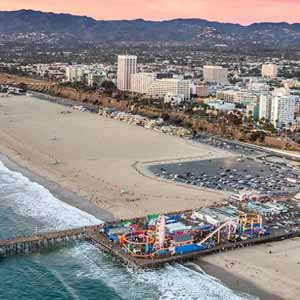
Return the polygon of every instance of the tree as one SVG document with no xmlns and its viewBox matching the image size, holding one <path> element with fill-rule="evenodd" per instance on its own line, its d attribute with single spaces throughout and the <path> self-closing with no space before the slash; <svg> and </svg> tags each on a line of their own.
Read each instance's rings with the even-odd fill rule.
<svg viewBox="0 0 300 300">
<path fill-rule="evenodd" d="M 164 112 L 164 114 L 163 112 L 161 116 L 162 118 L 165 122 L 169 121 L 170 117 L 169 114 Z"/>
<path fill-rule="evenodd" d="M 18 84 L 17 83 L 16 87 L 22 90 L 27 91 L 28 87 L 27 84 L 26 84 L 22 82 Z"/>
<path fill-rule="evenodd" d="M 112 91 L 116 89 L 116 86 L 115 85 L 112 81 L 106 80 L 101 84 L 101 87 L 108 91 Z"/>
</svg>

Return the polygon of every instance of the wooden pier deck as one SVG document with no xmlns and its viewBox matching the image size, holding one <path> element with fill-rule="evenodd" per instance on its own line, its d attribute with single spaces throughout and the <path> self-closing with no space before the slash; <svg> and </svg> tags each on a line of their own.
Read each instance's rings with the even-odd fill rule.
<svg viewBox="0 0 300 300">
<path fill-rule="evenodd" d="M 62 245 L 70 243 L 75 241 L 86 240 L 90 234 L 98 230 L 102 225 L 98 225 L 96 226 L 92 226 L 72 229 L 46 233 L 38 234 L 32 236 L 26 237 L 19 237 L 11 239 L 4 240 L 0 240 L 0 257 L 4 257 L 13 255 L 31 253 L 38 252 L 45 248 L 52 246 L 58 245 Z"/>
<path fill-rule="evenodd" d="M 270 235 L 249 240 L 237 242 L 231 242 L 204 250 L 178 255 L 148 258 L 146 259 L 140 258 L 136 258 L 122 251 L 120 245 L 114 243 L 107 239 L 105 235 L 100 232 L 102 225 L 96 225 L 98 226 L 93 226 L 47 233 L 36 235 L 29 237 L 22 237 L 6 240 L 0 240 L 0 257 L 4 257 L 21 254 L 33 253 L 38 252 L 48 247 L 60 245 L 65 245 L 77 241 L 87 241 L 103 251 L 110 253 L 119 260 L 127 265 L 143 269 L 152 268 L 158 268 L 168 263 L 182 262 L 199 258 L 199 257 L 246 247 L 293 238 L 300 237 L 300 231 L 286 232 L 277 232 Z"/>
</svg>

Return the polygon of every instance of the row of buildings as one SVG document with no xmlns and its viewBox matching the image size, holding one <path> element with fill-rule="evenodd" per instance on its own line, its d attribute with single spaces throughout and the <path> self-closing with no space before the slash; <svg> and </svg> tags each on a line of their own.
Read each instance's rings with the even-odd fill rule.
<svg viewBox="0 0 300 300">
<path fill-rule="evenodd" d="M 86 81 L 87 85 L 91 87 L 96 85 L 98 86 L 102 84 L 107 78 L 107 71 L 103 65 L 95 64 L 97 65 L 87 65 L 78 64 L 74 65 L 70 65 L 66 66 L 65 71 L 65 81 L 73 83 Z"/>
<path fill-rule="evenodd" d="M 170 76 L 170 74 L 162 74 L 142 72 L 137 72 L 137 56 L 131 55 L 120 55 L 118 58 L 117 83 L 117 88 L 122 91 L 127 91 L 139 94 L 147 95 L 156 98 L 161 98 L 173 96 L 183 100 L 189 100 L 191 94 L 196 94 L 201 97 L 205 97 L 208 96 L 208 90 L 207 86 L 203 85 L 194 86 L 190 80 L 186 80 L 183 76 Z M 228 69 L 218 66 L 204 66 L 203 73 L 204 81 L 208 83 L 224 84 L 228 84 Z"/>
<path fill-rule="evenodd" d="M 118 55 L 117 78 L 117 88 L 122 91 L 127 91 L 139 94 L 144 94 L 152 97 L 163 98 L 168 94 L 177 95 L 182 95 L 183 100 L 190 100 L 190 93 L 203 97 L 208 96 L 208 88 L 204 85 L 193 86 L 190 80 L 185 80 L 183 76 L 173 76 L 169 74 L 160 74 L 149 72 L 137 72 L 137 56 L 133 55 Z M 227 85 L 229 84 L 228 79 L 228 69 L 220 66 L 203 66 L 203 81 L 208 84 Z M 277 65 L 273 64 L 267 64 L 262 66 L 262 77 L 269 78 L 276 78 L 278 73 Z M 258 86 L 257 89 L 263 89 L 264 85 Z"/>
<path fill-rule="evenodd" d="M 119 55 L 118 58 L 117 83 L 117 88 L 122 91 L 127 91 L 139 94 L 147 95 L 152 97 L 159 98 L 163 98 L 167 95 L 170 94 L 178 96 L 183 100 L 189 100 L 191 92 L 190 91 L 190 81 L 179 78 L 170 78 L 162 76 L 158 77 L 156 73 L 137 72 L 137 56 L 129 55 Z"/>
<path fill-rule="evenodd" d="M 220 66 L 203 66 L 203 78 L 204 84 L 200 85 L 196 85 L 182 76 L 172 76 L 150 72 L 137 72 L 137 56 L 131 55 L 118 55 L 117 76 L 117 88 L 120 90 L 148 96 L 155 98 L 163 98 L 166 103 L 178 103 L 189 100 L 192 93 L 204 97 L 208 96 L 208 85 L 220 88 L 216 90 L 216 102 L 211 102 L 217 110 L 230 110 L 234 109 L 236 104 L 243 105 L 246 109 L 246 115 L 252 115 L 255 120 L 263 120 L 271 122 L 275 128 L 289 127 L 293 124 L 296 110 L 297 97 L 290 95 L 288 88 L 276 89 L 271 93 L 268 80 L 277 78 L 278 74 L 278 69 L 276 64 L 266 64 L 262 66 L 262 79 L 258 80 L 249 80 L 244 88 L 229 85 L 228 78 L 228 70 Z"/>
<path fill-rule="evenodd" d="M 221 89 L 216 92 L 216 98 L 218 103 L 222 102 L 222 106 L 218 105 L 218 109 L 226 110 L 231 107 L 232 108 L 239 106 L 246 107 L 246 115 L 249 116 L 251 115 L 255 121 L 261 120 L 270 122 L 276 128 L 287 128 L 294 124 L 296 112 L 299 112 L 299 96 L 291 94 L 290 89 L 285 87 L 279 88 L 275 88 L 272 92 L 269 87 L 258 81 L 257 86 L 260 89 L 255 89 L 256 84 L 252 83 L 249 83 L 247 88 L 239 88 Z"/>
</svg>

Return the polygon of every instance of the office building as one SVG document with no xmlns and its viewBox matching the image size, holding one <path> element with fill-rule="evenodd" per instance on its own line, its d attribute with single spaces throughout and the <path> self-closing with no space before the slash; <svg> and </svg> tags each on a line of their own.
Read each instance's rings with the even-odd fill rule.
<svg viewBox="0 0 300 300">
<path fill-rule="evenodd" d="M 240 103 L 242 98 L 244 94 L 244 92 L 239 90 L 218 90 L 216 93 L 216 98 L 222 100 L 226 102 L 233 103 Z"/>
<path fill-rule="evenodd" d="M 173 95 L 183 95 L 184 99 L 186 100 L 190 100 L 190 81 L 188 80 L 174 79 L 162 79 L 160 80 L 155 80 L 148 91 L 147 94 L 155 98 L 163 98 L 169 93 Z"/>
<path fill-rule="evenodd" d="M 83 66 L 81 65 L 72 65 L 67 67 L 66 68 L 66 81 L 71 82 L 79 82 L 83 80 L 84 78 L 84 74 L 85 70 Z"/>
<path fill-rule="evenodd" d="M 119 55 L 118 58 L 117 82 L 117 88 L 122 91 L 130 91 L 131 89 L 131 76 L 136 73 L 137 61 L 137 56 L 129 55 Z"/>
<path fill-rule="evenodd" d="M 199 97 L 208 97 L 208 86 L 206 85 L 197 85 L 196 88 L 196 95 Z"/>
<path fill-rule="evenodd" d="M 131 76 L 131 91 L 135 93 L 142 94 L 147 94 L 148 90 L 149 90 L 156 79 L 156 74 L 154 73 L 137 73 L 132 75 Z"/>
<path fill-rule="evenodd" d="M 262 66 L 262 77 L 273 79 L 277 78 L 278 74 L 278 69 L 277 65 L 273 64 L 265 64 L 263 65 Z"/>
<path fill-rule="evenodd" d="M 220 66 L 204 66 L 203 69 L 203 78 L 205 82 L 211 83 L 226 84 L 228 83 L 228 78 L 227 80 L 228 75 L 228 71 L 227 69 Z"/>
</svg>

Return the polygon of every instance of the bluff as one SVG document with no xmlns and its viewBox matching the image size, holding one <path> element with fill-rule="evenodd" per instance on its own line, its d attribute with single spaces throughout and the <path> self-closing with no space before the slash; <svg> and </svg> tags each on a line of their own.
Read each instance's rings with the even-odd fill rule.
<svg viewBox="0 0 300 300">
<path fill-rule="evenodd" d="M 166 111 L 150 106 L 145 107 L 133 102 L 110 98 L 93 91 L 86 92 L 70 87 L 63 86 L 55 83 L 24 77 L 17 76 L 4 73 L 0 73 L 0 84 L 9 84 L 11 85 L 26 84 L 30 90 L 36 91 L 58 97 L 69 99 L 73 101 L 88 103 L 98 106 L 114 108 L 126 112 L 131 112 L 149 117 L 162 117 L 167 113 L 170 122 L 179 122 L 184 126 L 191 128 L 197 132 L 206 132 L 222 136 L 229 137 L 236 140 L 241 140 L 245 142 L 251 143 L 249 137 L 241 131 L 239 127 L 227 126 L 225 127 L 218 124 L 209 122 L 206 120 L 197 119 L 181 112 Z M 296 143 L 281 140 L 275 137 L 267 136 L 263 142 L 255 142 L 259 145 L 262 146 L 295 151 L 300 151 L 300 145 Z"/>
</svg>

